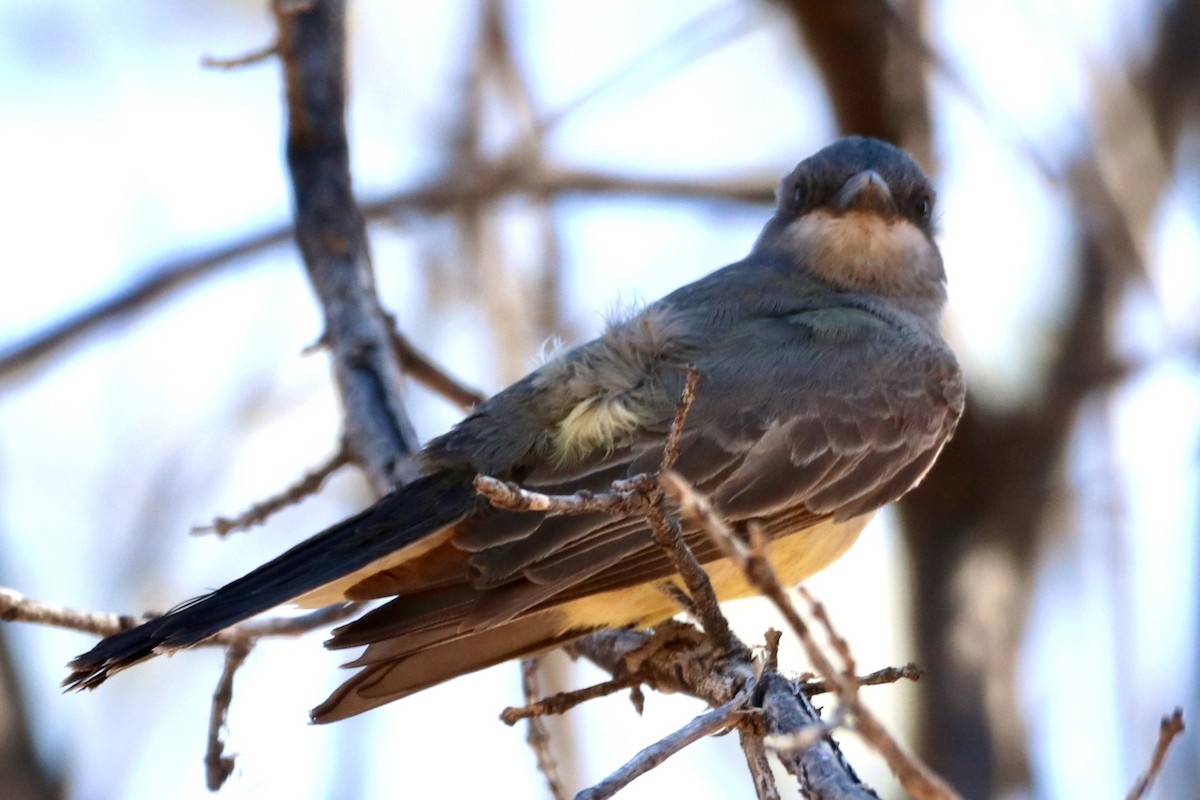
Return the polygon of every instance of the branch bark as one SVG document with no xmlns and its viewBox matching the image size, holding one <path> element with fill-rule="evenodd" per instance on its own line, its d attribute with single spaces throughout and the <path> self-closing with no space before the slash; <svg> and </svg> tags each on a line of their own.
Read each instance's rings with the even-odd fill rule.
<svg viewBox="0 0 1200 800">
<path fill-rule="evenodd" d="M 314 0 L 301 6 L 278 0 L 272 5 L 279 29 L 279 48 L 285 80 L 288 118 L 286 150 L 293 190 L 296 239 L 325 317 L 324 339 L 331 353 L 344 413 L 347 446 L 378 493 L 383 494 L 417 476 L 409 456 L 418 449 L 418 441 L 401 399 L 403 369 L 392 341 L 392 323 L 377 299 L 363 215 L 353 197 L 345 123 L 345 0 Z"/>
</svg>

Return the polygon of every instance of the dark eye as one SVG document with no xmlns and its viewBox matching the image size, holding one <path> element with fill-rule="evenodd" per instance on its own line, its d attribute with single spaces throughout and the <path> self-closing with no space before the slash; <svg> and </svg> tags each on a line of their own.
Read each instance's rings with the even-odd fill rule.
<svg viewBox="0 0 1200 800">
<path fill-rule="evenodd" d="M 802 205 L 805 195 L 805 190 L 803 184 L 797 183 L 793 189 L 793 201 L 796 206 Z"/>
<path fill-rule="evenodd" d="M 923 220 L 928 220 L 930 217 L 932 209 L 932 202 L 929 196 L 923 196 L 918 200 L 917 208 L 920 215 Z"/>
</svg>

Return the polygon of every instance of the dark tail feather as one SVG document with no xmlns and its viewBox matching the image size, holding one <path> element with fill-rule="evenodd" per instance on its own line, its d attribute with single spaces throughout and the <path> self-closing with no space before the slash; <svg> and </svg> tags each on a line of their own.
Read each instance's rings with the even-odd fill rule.
<svg viewBox="0 0 1200 800">
<path fill-rule="evenodd" d="M 161 617 L 106 638 L 68 665 L 73 671 L 63 685 L 75 689 L 92 688 L 103 682 L 110 674 L 161 652 L 196 644 L 230 626 L 343 577 L 431 533 L 456 522 L 478 507 L 480 502 L 472 488 L 470 475 L 449 472 L 421 478 L 389 495 L 370 508 L 306 540 L 271 561 L 214 592 L 181 605 Z"/>
</svg>

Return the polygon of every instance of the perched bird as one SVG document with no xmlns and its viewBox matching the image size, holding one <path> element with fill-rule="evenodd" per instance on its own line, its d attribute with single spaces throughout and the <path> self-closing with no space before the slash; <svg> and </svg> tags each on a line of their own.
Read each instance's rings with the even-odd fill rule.
<svg viewBox="0 0 1200 800">
<path fill-rule="evenodd" d="M 955 428 L 965 397 L 959 366 L 939 330 L 946 292 L 942 259 L 932 236 L 933 191 L 925 174 L 908 154 L 877 139 L 843 138 L 800 163 L 779 185 L 777 209 L 747 256 L 610 325 L 600 337 L 556 357 L 490 399 L 416 456 L 424 476 L 218 590 L 130 630 L 108 637 L 71 663 L 70 687 L 95 687 L 115 672 L 155 654 L 193 645 L 235 623 L 284 602 L 313 607 L 344 600 L 394 598 L 335 631 L 327 647 L 366 647 L 351 665 L 363 668 L 311 713 L 317 723 L 345 718 L 459 675 L 554 647 L 599 628 L 657 624 L 680 611 L 666 584 L 678 579 L 639 515 L 564 515 L 494 509 L 474 491 L 473 479 L 481 473 L 554 494 L 604 490 L 616 480 L 656 469 L 691 364 L 701 377 L 682 432 L 676 470 L 710 499 L 732 525 L 757 521 L 770 539 L 769 556 L 782 583 L 794 584 L 831 563 L 850 547 L 874 511 L 918 484 Z M 720 599 L 743 597 L 753 590 L 702 532 L 684 521 L 682 534 L 708 570 Z"/>
</svg>

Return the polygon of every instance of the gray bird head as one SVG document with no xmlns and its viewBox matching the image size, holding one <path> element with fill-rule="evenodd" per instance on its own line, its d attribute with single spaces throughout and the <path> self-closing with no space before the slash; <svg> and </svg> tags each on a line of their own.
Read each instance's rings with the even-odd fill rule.
<svg viewBox="0 0 1200 800">
<path fill-rule="evenodd" d="M 945 275 L 939 250 L 933 240 L 932 216 L 935 194 L 927 176 L 907 153 L 881 140 L 847 136 L 806 159 L 782 180 L 777 191 L 777 211 L 756 242 L 753 252 L 780 258 L 839 289 L 887 297 L 923 315 L 938 315 L 945 301 Z"/>
</svg>

